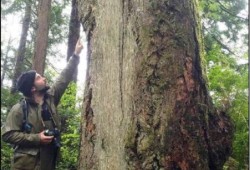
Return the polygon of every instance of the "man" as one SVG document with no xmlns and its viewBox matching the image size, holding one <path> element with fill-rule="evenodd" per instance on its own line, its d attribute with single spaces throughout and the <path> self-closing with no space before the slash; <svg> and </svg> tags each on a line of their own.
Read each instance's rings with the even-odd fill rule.
<svg viewBox="0 0 250 170">
<path fill-rule="evenodd" d="M 74 55 L 70 58 L 66 67 L 62 72 L 54 85 L 50 88 L 46 83 L 46 79 L 35 71 L 31 70 L 22 74 L 17 81 L 17 89 L 23 93 L 25 100 L 13 106 L 9 114 L 8 114 L 6 122 L 2 129 L 2 140 L 14 145 L 14 154 L 12 162 L 12 170 L 55 170 L 56 160 L 60 146 L 60 137 L 59 132 L 61 127 L 60 118 L 57 112 L 56 108 L 59 103 L 60 99 L 72 78 L 75 70 L 79 62 L 79 55 L 83 47 L 78 39 L 75 49 Z"/>
</svg>

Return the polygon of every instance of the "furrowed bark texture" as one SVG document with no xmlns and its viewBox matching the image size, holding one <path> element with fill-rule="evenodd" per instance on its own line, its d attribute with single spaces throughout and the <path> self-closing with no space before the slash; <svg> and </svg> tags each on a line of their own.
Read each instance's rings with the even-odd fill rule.
<svg viewBox="0 0 250 170">
<path fill-rule="evenodd" d="M 32 68 L 38 72 L 39 74 L 43 75 L 45 67 L 45 62 L 47 50 L 48 40 L 49 25 L 50 17 L 49 19 L 51 8 L 51 0 L 40 0 L 39 3 L 38 23 L 38 28 L 36 38 L 34 53 Z"/>
<path fill-rule="evenodd" d="M 84 0 L 78 2 L 81 21 L 88 37 L 88 66 L 82 120 L 82 130 L 79 161 L 79 169 L 108 169 L 112 170 L 129 169 L 143 170 L 160 169 L 179 169 L 183 170 L 194 169 L 214 170 L 221 169 L 231 151 L 232 137 L 232 123 L 225 113 L 220 112 L 214 108 L 206 86 L 202 61 L 202 44 L 199 29 L 198 16 L 196 12 L 196 3 L 190 0 L 184 1 L 176 0 L 143 1 L 127 0 L 119 1 L 115 0 L 101 1 Z"/>
</svg>

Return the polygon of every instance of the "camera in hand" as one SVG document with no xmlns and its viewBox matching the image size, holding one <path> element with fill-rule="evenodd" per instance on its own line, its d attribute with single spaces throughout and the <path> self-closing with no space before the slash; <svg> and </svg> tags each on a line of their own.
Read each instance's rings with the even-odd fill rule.
<svg viewBox="0 0 250 170">
<path fill-rule="evenodd" d="M 47 136 L 55 136 L 54 130 L 50 130 L 48 129 L 44 131 L 44 135 Z"/>
<path fill-rule="evenodd" d="M 61 146 L 60 141 L 60 132 L 56 127 L 54 130 L 50 130 L 48 129 L 44 131 L 44 135 L 47 136 L 54 136 L 53 141 L 53 142 L 55 146 L 55 147 L 59 148 Z"/>
</svg>

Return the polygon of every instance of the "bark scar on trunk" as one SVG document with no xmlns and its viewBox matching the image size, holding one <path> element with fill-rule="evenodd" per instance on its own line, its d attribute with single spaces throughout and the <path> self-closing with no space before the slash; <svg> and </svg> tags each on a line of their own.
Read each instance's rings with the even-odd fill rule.
<svg viewBox="0 0 250 170">
<path fill-rule="evenodd" d="M 89 167 L 89 168 L 94 166 L 96 161 L 94 149 L 95 149 L 95 145 L 96 131 L 96 126 L 93 121 L 94 113 L 91 106 L 92 94 L 92 88 L 90 88 L 88 92 L 88 94 L 85 99 L 86 106 L 85 111 L 86 114 L 85 115 L 86 126 L 85 127 L 85 136 L 86 140 L 85 143 L 86 147 L 85 150 L 88 147 L 87 151 L 88 150 L 92 152 L 91 154 L 85 155 L 88 157 L 84 157 L 89 161 L 86 161 L 88 165 L 86 166 Z"/>
<path fill-rule="evenodd" d="M 188 91 L 190 92 L 194 91 L 195 86 L 195 82 L 193 78 L 193 66 L 192 59 L 191 57 L 187 57 L 185 58 L 186 62 L 185 60 L 185 65 L 184 76 L 187 88 Z"/>
<path fill-rule="evenodd" d="M 178 102 L 179 101 L 186 99 L 188 95 L 187 93 L 187 89 L 185 83 L 185 78 L 182 76 L 181 76 L 177 78 L 177 97 L 176 97 Z"/>
<path fill-rule="evenodd" d="M 191 57 L 186 57 L 185 60 L 184 68 L 184 72 L 183 75 L 179 76 L 177 79 L 177 97 L 176 97 L 178 102 L 179 101 L 187 100 L 189 96 L 189 93 L 193 92 L 195 89 L 195 82 L 193 76 L 193 65 L 192 61 L 193 61 Z"/>
</svg>

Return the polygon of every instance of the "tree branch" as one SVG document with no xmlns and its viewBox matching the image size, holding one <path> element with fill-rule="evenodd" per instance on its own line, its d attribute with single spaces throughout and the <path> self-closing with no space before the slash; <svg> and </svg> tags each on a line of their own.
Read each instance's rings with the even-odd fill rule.
<svg viewBox="0 0 250 170">
<path fill-rule="evenodd" d="M 237 57 L 239 57 L 231 50 L 229 50 L 231 49 L 222 42 L 222 41 L 217 38 L 217 36 L 212 33 L 203 25 L 203 27 L 212 37 L 220 46 L 221 44 L 221 47 L 225 49 L 231 54 Z"/>
<path fill-rule="evenodd" d="M 219 0 L 216 0 L 216 1 L 220 6 L 221 9 L 225 12 L 229 14 L 234 17 L 244 20 L 246 23 L 248 20 L 248 18 L 244 18 L 239 16 L 236 16 L 238 15 L 231 12 L 230 11 L 230 10 L 225 7 Z"/>
</svg>

